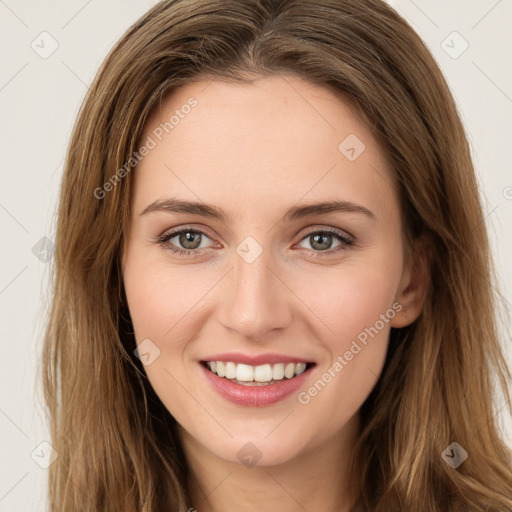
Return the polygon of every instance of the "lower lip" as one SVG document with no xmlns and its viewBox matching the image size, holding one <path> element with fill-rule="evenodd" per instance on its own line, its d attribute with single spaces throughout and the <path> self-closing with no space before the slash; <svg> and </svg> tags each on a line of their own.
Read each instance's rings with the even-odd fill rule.
<svg viewBox="0 0 512 512">
<path fill-rule="evenodd" d="M 314 366 L 312 366 L 299 375 L 291 379 L 284 379 L 274 384 L 259 386 L 247 386 L 233 382 L 215 374 L 199 363 L 200 366 L 211 385 L 222 397 L 237 405 L 253 407 L 264 407 L 279 402 L 295 392 L 301 387 L 309 376 Z"/>
</svg>

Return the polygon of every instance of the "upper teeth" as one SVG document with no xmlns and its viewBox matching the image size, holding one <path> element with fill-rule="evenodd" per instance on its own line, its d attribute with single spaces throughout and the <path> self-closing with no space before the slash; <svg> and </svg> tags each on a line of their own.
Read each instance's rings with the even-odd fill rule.
<svg viewBox="0 0 512 512">
<path fill-rule="evenodd" d="M 281 380 L 285 377 L 289 379 L 304 372 L 306 368 L 306 363 L 289 363 L 265 364 L 257 366 L 253 366 L 240 363 L 217 361 L 208 361 L 207 364 L 211 371 L 219 376 L 229 379 L 235 379 L 239 381 L 248 382 L 252 381 L 259 382 L 268 382 L 272 380 Z"/>
</svg>

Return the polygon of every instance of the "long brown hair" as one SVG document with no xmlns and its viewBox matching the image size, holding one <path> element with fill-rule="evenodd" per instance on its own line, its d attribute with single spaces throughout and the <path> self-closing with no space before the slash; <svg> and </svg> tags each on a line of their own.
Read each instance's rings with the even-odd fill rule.
<svg viewBox="0 0 512 512">
<path fill-rule="evenodd" d="M 59 457 L 48 470 L 51 512 L 145 511 L 187 510 L 190 505 L 187 490 L 188 468 L 176 434 L 175 421 L 149 386 L 141 363 L 134 354 L 135 341 L 125 300 L 120 261 L 129 223 L 133 169 L 125 165 L 137 150 L 146 119 L 163 95 L 183 84 L 206 77 L 249 83 L 252 77 L 286 73 L 340 91 L 365 118 L 390 161 L 400 190 L 406 250 L 419 235 L 431 240 L 430 287 L 422 314 L 411 326 L 392 330 L 386 363 L 379 382 L 361 408 L 362 429 L 353 460 L 363 502 L 368 511 L 512 510 L 512 475 L 509 450 L 501 438 L 495 416 L 494 387 L 497 383 L 508 401 L 510 376 L 500 348 L 489 243 L 468 143 L 450 91 L 436 63 L 419 37 L 399 15 L 381 0 L 168 0 L 158 3 L 126 32 L 104 61 L 83 102 L 68 149 L 60 198 L 54 262 L 54 293 L 42 357 L 44 387 L 53 446 Z M 441 455 L 455 441 L 469 453 L 467 461 L 454 470 Z"/>
</svg>

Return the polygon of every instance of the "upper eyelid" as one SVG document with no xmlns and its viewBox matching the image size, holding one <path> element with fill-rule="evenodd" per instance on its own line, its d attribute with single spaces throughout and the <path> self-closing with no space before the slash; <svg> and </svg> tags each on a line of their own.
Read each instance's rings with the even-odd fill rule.
<svg viewBox="0 0 512 512">
<path fill-rule="evenodd" d="M 173 238 L 183 232 L 196 232 L 208 237 L 208 238 L 212 239 L 212 236 L 205 229 L 186 226 L 178 228 L 167 230 L 161 235 L 157 237 L 159 240 L 164 238 L 168 239 Z"/>
</svg>

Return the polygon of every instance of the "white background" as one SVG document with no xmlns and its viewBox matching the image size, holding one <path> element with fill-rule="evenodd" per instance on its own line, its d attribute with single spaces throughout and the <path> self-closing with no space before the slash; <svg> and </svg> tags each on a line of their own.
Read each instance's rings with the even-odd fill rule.
<svg viewBox="0 0 512 512">
<path fill-rule="evenodd" d="M 2 50 L 0 72 L 0 224 L 1 228 L 0 303 L 1 318 L 0 401 L 0 512 L 34 512 L 46 510 L 46 470 L 39 467 L 31 457 L 31 452 L 43 453 L 40 443 L 49 440 L 42 410 L 38 366 L 44 322 L 44 309 L 48 301 L 47 278 L 48 265 L 36 257 L 31 249 L 45 236 L 53 240 L 54 228 L 53 221 L 65 152 L 74 121 L 87 88 L 108 51 L 129 26 L 156 2 L 149 0 L 70 0 L 64 1 L 0 0 L 0 41 Z M 454 93 L 470 139 L 485 207 L 486 220 L 491 236 L 504 304 L 510 309 L 512 301 L 511 241 L 512 237 L 512 142 L 511 137 L 512 115 L 512 47 L 510 33 L 512 25 L 512 0 L 389 0 L 412 25 L 431 49 Z M 30 44 L 51 50 L 52 38 L 59 44 L 55 52 L 43 60 Z M 499 417 L 512 447 L 512 424 L 502 409 Z M 511 340 L 506 338 L 508 358 L 512 365 Z M 44 30 L 52 36 L 39 36 Z"/>
</svg>

